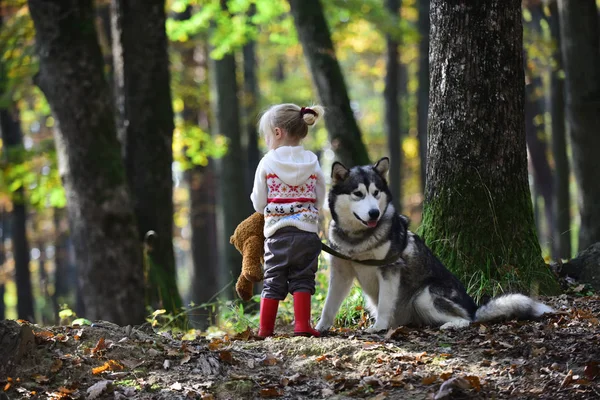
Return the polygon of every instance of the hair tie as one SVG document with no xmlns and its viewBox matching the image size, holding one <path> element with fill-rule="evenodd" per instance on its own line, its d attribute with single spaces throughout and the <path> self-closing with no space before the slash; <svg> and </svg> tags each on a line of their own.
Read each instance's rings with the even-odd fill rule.
<svg viewBox="0 0 600 400">
<path fill-rule="evenodd" d="M 318 117 L 318 113 L 310 108 L 306 107 L 302 107 L 300 111 L 300 115 L 301 117 L 305 115 L 306 114 L 311 114 Z"/>
</svg>

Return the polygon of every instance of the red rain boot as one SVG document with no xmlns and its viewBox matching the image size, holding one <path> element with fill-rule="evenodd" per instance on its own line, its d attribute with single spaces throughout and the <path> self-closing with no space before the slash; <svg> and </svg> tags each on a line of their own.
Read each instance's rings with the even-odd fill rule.
<svg viewBox="0 0 600 400">
<path fill-rule="evenodd" d="M 311 310 L 311 294 L 308 292 L 293 292 L 294 304 L 295 326 L 294 332 L 295 336 L 308 336 L 319 337 L 320 333 L 312 328 L 310 324 Z"/>
<path fill-rule="evenodd" d="M 273 335 L 275 322 L 279 303 L 279 300 L 267 298 L 261 298 L 260 309 L 260 316 L 259 318 L 260 322 L 259 327 L 258 336 L 264 338 Z"/>
</svg>

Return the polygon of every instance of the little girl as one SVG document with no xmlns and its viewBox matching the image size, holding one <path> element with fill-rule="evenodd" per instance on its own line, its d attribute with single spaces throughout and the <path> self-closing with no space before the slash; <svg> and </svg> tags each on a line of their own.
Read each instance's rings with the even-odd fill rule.
<svg viewBox="0 0 600 400">
<path fill-rule="evenodd" d="M 260 117 L 259 130 L 265 138 L 269 151 L 262 159 L 257 167 L 251 200 L 256 211 L 264 214 L 265 224 L 264 287 L 261 296 L 259 337 L 265 337 L 273 335 L 279 301 L 285 299 L 288 292 L 293 294 L 294 302 L 295 327 L 294 331 L 296 336 L 319 336 L 319 332 L 313 329 L 310 324 L 311 297 L 315 291 L 315 276 L 322 244 L 317 234 L 319 210 L 323 205 L 325 194 L 325 180 L 316 155 L 304 149 L 300 141 L 307 136 L 308 130 L 324 113 L 323 106 L 301 107 L 294 104 L 280 104 L 271 107 Z"/>
</svg>

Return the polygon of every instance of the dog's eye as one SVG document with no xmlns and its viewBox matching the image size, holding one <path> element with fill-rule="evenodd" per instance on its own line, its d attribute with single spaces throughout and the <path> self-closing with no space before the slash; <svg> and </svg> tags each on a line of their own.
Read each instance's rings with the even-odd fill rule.
<svg viewBox="0 0 600 400">
<path fill-rule="evenodd" d="M 360 191 L 356 191 L 352 193 L 355 196 L 361 198 L 363 197 L 363 193 Z"/>
<path fill-rule="evenodd" d="M 378 190 L 376 190 L 373 192 L 373 196 L 377 197 L 380 193 L 380 191 Z"/>
</svg>

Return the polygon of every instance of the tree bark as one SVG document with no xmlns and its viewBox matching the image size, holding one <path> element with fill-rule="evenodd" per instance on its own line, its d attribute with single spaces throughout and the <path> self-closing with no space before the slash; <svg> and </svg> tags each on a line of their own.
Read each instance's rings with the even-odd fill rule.
<svg viewBox="0 0 600 400">
<path fill-rule="evenodd" d="M 0 320 L 0 376 L 2 379 L 13 374 L 15 367 L 26 353 L 34 350 L 36 346 L 35 341 L 35 337 L 31 328 L 27 325 L 19 325 L 17 322 L 9 320 Z"/>
<path fill-rule="evenodd" d="M 260 153 L 258 143 L 257 119 L 259 112 L 258 106 L 259 96 L 256 66 L 256 42 L 251 40 L 243 46 L 243 73 L 244 77 L 243 94 L 245 136 L 246 172 L 246 192 L 251 194 L 254 180 L 254 174 L 260 160 Z M 252 214 L 253 210 L 250 205 L 248 212 Z M 253 11 L 249 14 L 253 15 Z"/>
<path fill-rule="evenodd" d="M 55 131 L 59 168 L 65 189 L 72 236 L 74 240 L 80 287 L 87 318 L 108 320 L 120 324 L 142 323 L 144 319 L 143 273 L 141 248 L 117 138 L 109 86 L 103 76 L 103 62 L 93 22 L 94 10 L 91 0 L 29 0 L 29 8 L 36 31 L 36 42 L 40 65 L 36 81 L 44 93 L 59 125 Z"/>
<path fill-rule="evenodd" d="M 216 117 L 214 129 L 215 133 L 222 134 L 228 141 L 226 155 L 215 161 L 219 181 L 217 199 L 217 214 L 218 242 L 220 269 L 219 289 L 234 282 L 240 274 L 242 259 L 240 254 L 229 242 L 229 238 L 239 223 L 248 216 L 246 211 L 250 202 L 249 195 L 240 196 L 240 190 L 245 189 L 244 168 L 241 141 L 241 126 L 238 97 L 237 70 L 234 54 L 228 53 L 219 60 L 214 60 L 212 66 L 212 74 L 216 97 L 214 104 L 215 108 L 214 113 Z M 227 297 L 234 297 L 234 290 L 232 285 L 230 290 L 225 292 Z M 222 7 L 226 9 L 225 1 L 221 0 Z"/>
<path fill-rule="evenodd" d="M 554 207 L 555 229 L 553 233 L 554 239 L 553 255 L 557 258 L 571 258 L 570 197 L 569 181 L 570 173 L 570 167 L 567 152 L 567 145 L 565 123 L 564 79 L 560 76 L 563 66 L 561 52 L 561 43 L 560 26 L 557 3 L 553 0 L 550 4 L 550 17 L 549 22 L 551 35 L 555 46 L 552 57 L 554 61 L 550 75 L 549 107 L 551 116 L 552 148 L 552 153 L 554 161 Z"/>
<path fill-rule="evenodd" d="M 600 124 L 600 37 L 598 11 L 595 0 L 586 0 L 574 1 L 558 0 L 558 8 L 560 20 L 561 45 L 565 74 L 566 111 L 571 141 L 574 173 L 578 184 L 579 196 L 579 207 L 581 223 L 579 234 L 579 249 L 583 249 L 600 240 L 600 186 L 597 181 L 600 174 L 600 164 L 597 159 L 600 151 L 600 135 L 598 131 Z"/>
<path fill-rule="evenodd" d="M 418 31 L 420 35 L 419 47 L 418 72 L 417 115 L 417 127 L 419 143 L 420 169 L 421 187 L 424 194 L 426 183 L 427 147 L 427 132 L 429 104 L 429 33 L 430 25 L 429 16 L 430 0 L 418 0 L 418 10 L 419 14 L 418 21 Z"/>
<path fill-rule="evenodd" d="M 369 164 L 369 157 L 353 112 L 342 72 L 336 56 L 328 25 L 319 0 L 289 0 L 291 11 L 296 29 L 306 57 L 313 81 L 323 105 L 326 109 L 325 121 L 331 143 L 336 155 L 336 159 L 348 166 Z"/>
<path fill-rule="evenodd" d="M 111 6 L 112 18 L 113 55 L 116 101 L 118 113 L 117 124 L 118 136 L 123 146 L 125 165 L 129 185 L 132 191 L 133 204 L 138 226 L 138 234 L 141 239 L 150 229 L 157 233 L 156 241 L 150 253 L 148 290 L 147 297 L 152 307 L 161 307 L 172 313 L 180 310 L 182 303 L 177 287 L 173 243 L 173 198 L 172 162 L 173 114 L 170 87 L 169 63 L 165 25 L 165 0 L 112 0 Z"/>
<path fill-rule="evenodd" d="M 34 321 L 34 306 L 31 281 L 29 244 L 27 236 L 27 208 L 25 202 L 25 196 L 24 189 L 21 187 L 11 194 L 11 200 L 13 204 L 13 208 L 10 214 L 11 238 L 13 249 L 13 255 L 15 266 L 15 276 L 18 300 L 17 301 L 17 314 L 20 319 Z M 14 106 L 10 109 L 4 108 L 0 110 L 0 128 L 4 145 L 6 146 L 9 162 L 13 162 L 17 161 L 8 152 L 23 150 L 23 142 L 19 114 L 18 110 Z"/>
<path fill-rule="evenodd" d="M 550 292 L 558 288 L 543 261 L 534 225 L 527 171 L 527 160 L 524 125 L 524 81 L 521 4 L 518 0 L 496 0 L 483 3 L 463 0 L 456 4 L 441 0 L 431 0 L 431 86 L 437 89 L 430 94 L 430 110 L 427 177 L 423 223 L 423 233 L 427 243 L 438 257 L 470 287 L 491 291 L 496 281 L 508 290 L 528 290 L 540 284 L 543 291 Z"/>
<path fill-rule="evenodd" d="M 390 168 L 388 177 L 394 205 L 397 211 L 401 212 L 402 197 L 401 182 L 402 155 L 401 140 L 402 134 L 400 118 L 401 114 L 401 109 L 399 101 L 399 80 L 400 76 L 399 49 L 400 43 L 390 35 L 386 34 L 386 72 L 384 93 L 385 115 L 385 130 L 388 141 L 388 150 L 390 158 Z M 390 13 L 395 16 L 397 22 L 400 10 L 400 0 L 386 0 L 386 7 Z"/>
</svg>

